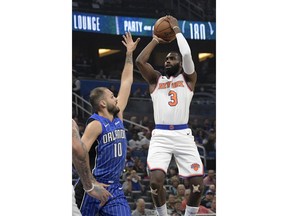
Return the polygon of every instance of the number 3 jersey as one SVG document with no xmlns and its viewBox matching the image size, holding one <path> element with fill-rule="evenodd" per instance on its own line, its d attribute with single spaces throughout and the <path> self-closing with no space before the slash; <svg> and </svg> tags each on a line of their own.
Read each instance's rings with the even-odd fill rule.
<svg viewBox="0 0 288 216">
<path fill-rule="evenodd" d="M 160 76 L 158 80 L 157 86 L 151 94 L 152 102 L 153 100 L 154 118 L 155 124 L 175 125 L 182 124 L 187 124 L 189 119 L 189 111 L 190 105 L 193 95 L 193 91 L 188 87 L 183 75 L 184 74 L 180 74 L 176 77 L 171 76 L 169 79 L 165 76 Z"/>
<path fill-rule="evenodd" d="M 95 165 L 92 171 L 97 181 L 102 183 L 111 184 L 119 181 L 123 171 L 125 165 L 125 161 L 127 148 L 127 141 L 126 137 L 125 130 L 122 120 L 117 117 L 115 117 L 111 123 L 110 119 L 94 114 L 88 119 L 88 123 L 94 120 L 96 120 L 100 122 L 102 126 L 102 133 L 97 137 L 96 152 Z"/>
</svg>

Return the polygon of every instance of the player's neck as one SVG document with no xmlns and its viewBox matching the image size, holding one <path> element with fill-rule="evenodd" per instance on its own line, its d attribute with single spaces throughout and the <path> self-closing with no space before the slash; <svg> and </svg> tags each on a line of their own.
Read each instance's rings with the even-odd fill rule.
<svg viewBox="0 0 288 216">
<path fill-rule="evenodd" d="M 114 115 L 109 112 L 107 112 L 109 111 L 105 109 L 100 111 L 99 110 L 98 115 L 99 115 L 110 120 L 111 121 L 113 121 L 114 117 Z"/>
</svg>

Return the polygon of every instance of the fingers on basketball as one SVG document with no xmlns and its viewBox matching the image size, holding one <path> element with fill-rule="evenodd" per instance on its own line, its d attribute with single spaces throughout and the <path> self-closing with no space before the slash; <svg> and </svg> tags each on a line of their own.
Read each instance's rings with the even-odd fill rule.
<svg viewBox="0 0 288 216">
<path fill-rule="evenodd" d="M 167 21 L 165 17 L 161 17 L 155 22 L 154 27 L 154 34 L 158 37 L 166 41 L 171 41 L 175 39 L 176 37 L 175 33 L 171 27 L 169 22 Z"/>
</svg>

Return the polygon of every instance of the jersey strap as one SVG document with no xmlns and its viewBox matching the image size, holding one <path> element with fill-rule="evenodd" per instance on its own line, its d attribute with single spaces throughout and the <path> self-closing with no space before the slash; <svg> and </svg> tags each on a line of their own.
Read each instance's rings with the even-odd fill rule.
<svg viewBox="0 0 288 216">
<path fill-rule="evenodd" d="M 160 124 L 156 124 L 155 127 L 155 129 L 170 130 L 179 130 L 188 128 L 188 124 L 174 125 L 168 125 Z"/>
</svg>

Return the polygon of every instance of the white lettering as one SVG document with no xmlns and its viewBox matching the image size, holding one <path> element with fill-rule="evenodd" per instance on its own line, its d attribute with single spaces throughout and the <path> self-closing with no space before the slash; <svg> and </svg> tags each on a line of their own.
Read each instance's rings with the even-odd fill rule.
<svg viewBox="0 0 288 216">
<path fill-rule="evenodd" d="M 206 40 L 205 26 L 204 24 L 200 24 L 200 35 L 202 40 Z"/>
<path fill-rule="evenodd" d="M 109 132 L 106 134 L 104 134 L 102 139 L 103 143 L 104 144 L 109 142 L 114 141 L 117 139 L 126 139 L 126 137 L 125 130 L 120 129 L 118 130 L 114 130 L 116 131 Z"/>
<path fill-rule="evenodd" d="M 96 20 L 97 31 L 100 31 L 100 18 L 98 17 L 96 18 L 97 22 Z"/>
<path fill-rule="evenodd" d="M 194 26 L 194 35 L 195 39 L 199 39 L 199 27 L 196 23 Z"/>
<path fill-rule="evenodd" d="M 143 23 L 138 21 L 128 21 L 124 20 L 124 31 L 127 32 L 142 32 L 142 27 Z"/>
<path fill-rule="evenodd" d="M 73 15 L 74 25 L 74 29 L 78 29 L 77 24 L 77 19 L 76 15 Z"/>
<path fill-rule="evenodd" d="M 77 15 L 79 16 L 73 15 L 73 22 L 74 29 L 85 30 L 101 31 L 100 30 L 100 17 L 91 16 L 87 16 Z"/>
<path fill-rule="evenodd" d="M 83 29 L 86 30 L 86 18 L 87 20 L 86 16 L 83 16 L 82 19 L 83 25 Z"/>
<path fill-rule="evenodd" d="M 78 28 L 81 29 L 82 29 L 82 22 L 81 15 L 78 15 Z"/>
<path fill-rule="evenodd" d="M 100 31 L 100 28 L 99 17 L 92 17 L 92 22 L 93 30 L 96 31 Z"/>
<path fill-rule="evenodd" d="M 142 25 L 143 23 L 142 22 L 138 22 L 139 27 L 139 31 L 142 32 Z"/>
<path fill-rule="evenodd" d="M 107 134 L 108 136 L 108 141 L 110 142 L 112 140 L 112 136 L 111 132 Z"/>
<path fill-rule="evenodd" d="M 143 30 L 144 29 L 146 31 L 151 31 L 151 26 L 144 26 Z"/>
<path fill-rule="evenodd" d="M 205 26 L 204 24 L 200 24 L 200 27 L 199 24 L 195 23 L 195 24 L 190 23 L 189 26 L 190 24 L 190 38 L 193 39 L 200 40 L 198 39 L 203 40 L 207 39 L 206 38 Z"/>
<path fill-rule="evenodd" d="M 96 18 L 94 17 L 92 17 L 92 30 L 95 31 L 96 31 L 97 28 L 95 22 Z"/>
<path fill-rule="evenodd" d="M 103 142 L 104 144 L 108 142 L 107 138 L 107 134 L 104 134 L 102 140 L 103 138 Z"/>
<path fill-rule="evenodd" d="M 91 18 L 89 15 L 87 18 L 87 29 L 90 30 L 92 29 L 91 24 L 92 20 L 91 22 Z"/>
</svg>

